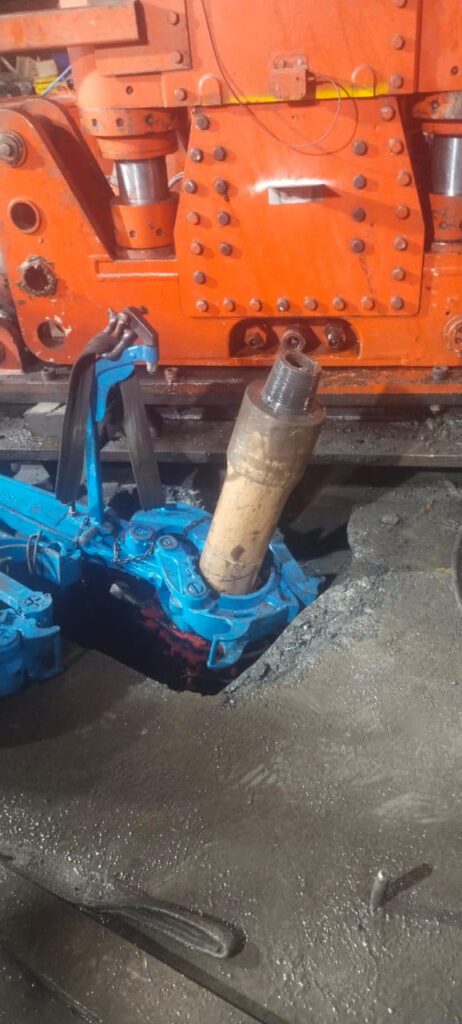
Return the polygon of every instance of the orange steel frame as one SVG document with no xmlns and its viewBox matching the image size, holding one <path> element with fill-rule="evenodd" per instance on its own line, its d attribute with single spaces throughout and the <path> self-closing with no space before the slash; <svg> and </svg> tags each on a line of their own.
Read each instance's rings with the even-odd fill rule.
<svg viewBox="0 0 462 1024">
<path fill-rule="evenodd" d="M 282 336 L 289 330 L 327 368 L 335 368 L 339 391 L 370 394 L 382 390 L 378 368 L 400 367 L 400 388 L 410 394 L 428 391 L 430 368 L 459 368 L 462 352 L 462 200 L 430 195 L 423 132 L 462 135 L 462 105 L 458 101 L 462 70 L 462 12 L 459 0 L 371 0 L 365 5 L 342 0 L 115 0 L 107 4 L 62 0 L 60 10 L 0 16 L 0 53 L 68 45 L 72 65 L 78 118 L 66 102 L 36 97 L 0 106 L 0 132 L 20 138 L 24 153 L 16 165 L 0 160 L 0 240 L 17 317 L 27 349 L 42 361 L 70 365 L 105 321 L 108 307 L 144 305 L 160 336 L 161 363 L 172 367 L 270 365 Z M 172 184 L 168 201 L 137 207 L 121 203 L 106 180 L 113 161 L 145 161 L 164 155 Z M 10 336 L 1 370 L 21 365 Z M 50 272 L 50 287 L 34 274 L 35 259 Z M 432 395 L 449 385 L 432 383 Z M 462 384 L 454 380 L 453 391 L 462 393 Z"/>
</svg>

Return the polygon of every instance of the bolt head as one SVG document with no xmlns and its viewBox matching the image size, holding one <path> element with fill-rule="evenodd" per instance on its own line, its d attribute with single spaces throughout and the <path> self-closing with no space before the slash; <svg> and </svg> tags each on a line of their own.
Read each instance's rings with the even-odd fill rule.
<svg viewBox="0 0 462 1024">
<path fill-rule="evenodd" d="M 208 303 L 207 301 L 203 299 L 199 299 L 196 303 L 196 309 L 200 312 L 206 312 L 208 309 Z"/>
<path fill-rule="evenodd" d="M 390 152 L 395 155 L 402 153 L 404 148 L 404 144 L 402 140 L 397 138 L 391 138 L 388 143 L 388 147 Z"/>
<path fill-rule="evenodd" d="M 382 120 L 389 121 L 395 118 L 395 108 L 390 104 L 384 104 L 381 108 L 380 113 Z"/>
<path fill-rule="evenodd" d="M 262 302 L 259 298 L 255 297 L 252 297 L 249 302 L 250 308 L 255 311 L 259 312 L 262 308 Z"/>
<path fill-rule="evenodd" d="M 190 159 L 194 162 L 202 162 L 204 154 L 202 150 L 198 148 L 192 148 L 189 153 Z"/>
<path fill-rule="evenodd" d="M 232 247 L 229 242 L 224 242 L 220 244 L 220 250 L 221 254 L 227 256 L 231 254 L 232 252 Z"/>
<path fill-rule="evenodd" d="M 404 306 L 404 300 L 399 296 L 393 296 L 390 300 L 390 304 L 393 309 L 396 310 L 401 310 Z"/>
<path fill-rule="evenodd" d="M 173 93 L 174 97 L 177 101 L 182 101 L 186 100 L 187 96 L 187 90 L 181 87 L 176 87 L 178 88 L 175 88 Z"/>
<path fill-rule="evenodd" d="M 356 175 L 353 180 L 353 186 L 357 189 L 361 189 L 365 188 L 367 184 L 367 180 L 364 175 Z"/>
<path fill-rule="evenodd" d="M 179 51 L 173 51 L 170 55 L 171 62 L 177 65 L 183 63 L 183 54 Z"/>
<path fill-rule="evenodd" d="M 352 210 L 352 219 L 357 222 L 363 222 L 366 218 L 366 212 L 362 207 L 357 207 Z"/>
<path fill-rule="evenodd" d="M 190 245 L 190 252 L 194 255 L 201 255 L 203 252 L 203 247 L 202 243 L 197 240 L 193 240 Z"/>
<path fill-rule="evenodd" d="M 343 310 L 346 308 L 346 304 L 345 300 L 341 297 L 337 296 L 333 298 L 332 304 L 335 309 L 339 311 Z"/>
<path fill-rule="evenodd" d="M 359 254 L 365 251 L 365 243 L 362 239 L 358 238 L 353 238 L 350 243 L 350 248 L 352 252 Z"/>
<path fill-rule="evenodd" d="M 391 75 L 389 80 L 389 84 L 392 89 L 402 89 L 404 82 L 403 76 L 396 73 Z"/>
<path fill-rule="evenodd" d="M 403 204 L 401 204 L 396 207 L 396 216 L 400 219 L 405 219 L 409 217 L 410 211 L 409 207 Z"/>
<path fill-rule="evenodd" d="M 179 17 L 180 17 L 178 12 L 174 10 L 169 10 L 167 13 L 167 18 L 168 22 L 172 25 L 176 25 L 179 21 Z"/>
<path fill-rule="evenodd" d="M 168 550 L 172 550 L 178 547 L 178 542 L 175 536 L 166 534 L 160 537 L 157 542 L 159 546 L 163 548 Z"/>
<path fill-rule="evenodd" d="M 206 280 L 206 276 L 204 272 L 202 271 L 195 271 L 193 275 L 193 280 L 195 284 L 200 285 L 204 284 Z"/>
<path fill-rule="evenodd" d="M 393 245 L 395 249 L 399 251 L 403 251 L 407 249 L 408 245 L 407 240 L 405 236 L 397 236 L 394 240 Z"/>
<path fill-rule="evenodd" d="M 226 149 L 222 146 L 218 146 L 213 149 L 212 154 L 215 160 L 220 161 L 225 161 L 227 154 Z"/>
<path fill-rule="evenodd" d="M 406 187 L 410 185 L 412 181 L 412 177 L 409 171 L 401 171 L 397 177 L 398 184 L 404 187 Z"/>
<path fill-rule="evenodd" d="M 196 192 L 197 192 L 197 183 L 191 179 L 187 179 L 184 183 L 184 191 L 187 193 L 192 194 Z"/>
<path fill-rule="evenodd" d="M 236 304 L 235 302 L 232 298 L 228 297 L 223 300 L 223 306 L 227 311 L 231 312 L 235 310 Z"/>
<path fill-rule="evenodd" d="M 403 36 L 399 34 L 392 35 L 390 42 L 392 48 L 396 50 L 400 50 L 404 48 L 405 44 L 405 40 Z"/>
<path fill-rule="evenodd" d="M 223 195 L 227 193 L 228 189 L 228 182 L 224 179 L 218 179 L 214 180 L 214 189 L 218 194 Z"/>
<path fill-rule="evenodd" d="M 195 119 L 195 124 L 196 128 L 202 131 L 208 130 L 210 126 L 210 121 L 208 117 L 203 113 L 199 113 Z"/>
<path fill-rule="evenodd" d="M 304 300 L 304 307 L 310 311 L 313 311 L 317 309 L 318 305 L 318 304 L 317 300 L 313 297 L 309 297 Z"/>
<path fill-rule="evenodd" d="M 406 275 L 405 276 L 405 272 L 404 268 L 398 266 L 393 268 L 392 273 L 392 278 L 395 280 L 400 281 L 404 279 Z"/>
<path fill-rule="evenodd" d="M 368 149 L 367 143 L 363 140 L 359 139 L 354 142 L 352 147 L 354 154 L 358 156 L 362 156 L 366 154 Z"/>
<path fill-rule="evenodd" d="M 277 299 L 276 303 L 276 307 L 279 312 L 284 312 L 288 311 L 290 307 L 290 303 L 288 299 L 283 297 Z"/>
<path fill-rule="evenodd" d="M 13 166 L 19 165 L 24 159 L 26 152 L 26 147 L 22 137 L 17 132 L 7 131 L 0 133 L 0 159 Z"/>
<path fill-rule="evenodd" d="M 186 220 L 188 224 L 197 225 L 200 221 L 200 215 L 195 211 L 189 211 L 186 216 Z"/>
<path fill-rule="evenodd" d="M 370 296 L 364 296 L 361 300 L 361 305 L 363 309 L 367 310 L 371 310 L 374 308 L 375 302 L 374 304 L 374 299 Z"/>
<path fill-rule="evenodd" d="M 186 591 L 189 595 L 194 596 L 199 596 L 205 593 L 205 586 L 199 579 L 194 582 L 189 583 L 186 587 Z"/>
<path fill-rule="evenodd" d="M 220 211 L 217 215 L 217 219 L 220 224 L 220 225 L 225 226 L 229 224 L 231 219 L 230 215 L 228 212 L 224 211 Z"/>
</svg>

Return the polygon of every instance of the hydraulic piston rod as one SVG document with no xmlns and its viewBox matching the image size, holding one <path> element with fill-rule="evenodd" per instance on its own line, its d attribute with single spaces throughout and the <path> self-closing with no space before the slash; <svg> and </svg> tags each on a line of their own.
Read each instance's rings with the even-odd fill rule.
<svg viewBox="0 0 462 1024">
<path fill-rule="evenodd" d="M 291 491 L 302 476 L 313 449 L 326 413 L 315 396 L 320 374 L 320 366 L 303 353 L 286 352 L 277 359 L 263 388 L 254 382 L 247 388 L 229 445 L 227 474 L 200 561 L 200 568 L 207 582 L 221 594 L 246 594 L 255 589 L 259 573 L 280 514 Z"/>
</svg>

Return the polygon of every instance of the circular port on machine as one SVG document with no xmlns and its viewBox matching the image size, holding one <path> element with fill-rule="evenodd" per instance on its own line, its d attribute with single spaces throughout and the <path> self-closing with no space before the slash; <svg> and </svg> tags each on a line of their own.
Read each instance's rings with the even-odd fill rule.
<svg viewBox="0 0 462 1024">
<path fill-rule="evenodd" d="M 48 348 L 57 348 L 64 344 L 66 337 L 66 333 L 64 329 L 56 320 L 46 319 L 39 323 L 37 327 L 37 333 L 40 340 L 43 345 Z"/>
<path fill-rule="evenodd" d="M 40 225 L 40 214 L 38 209 L 32 202 L 24 200 L 14 200 L 9 207 L 9 215 L 14 225 L 20 230 L 27 233 L 31 233 L 37 230 Z"/>
<path fill-rule="evenodd" d="M 21 265 L 20 269 L 22 276 L 20 283 L 20 287 L 29 294 L 39 296 L 43 296 L 55 293 L 57 283 L 57 279 L 51 266 L 43 257 L 35 256 L 31 256 Z"/>
</svg>

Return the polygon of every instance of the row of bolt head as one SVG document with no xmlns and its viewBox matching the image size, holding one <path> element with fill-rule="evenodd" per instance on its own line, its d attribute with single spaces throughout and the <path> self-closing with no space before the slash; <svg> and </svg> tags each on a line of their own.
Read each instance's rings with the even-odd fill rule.
<svg viewBox="0 0 462 1024">
<path fill-rule="evenodd" d="M 388 148 L 393 155 L 397 155 L 403 152 L 404 148 L 404 140 L 394 137 L 388 140 Z M 352 149 L 355 155 L 360 156 L 366 155 L 368 151 L 368 143 L 363 139 L 356 139 L 352 145 Z"/>
<path fill-rule="evenodd" d="M 226 179 L 218 178 L 213 182 L 213 187 L 216 192 L 221 195 L 226 195 L 229 188 L 229 183 Z M 198 187 L 197 181 L 189 178 L 185 180 L 183 187 L 184 191 L 189 194 L 196 194 Z M 411 184 L 412 177 L 409 171 L 400 171 L 396 179 L 400 185 L 407 186 Z M 357 174 L 353 179 L 353 186 L 357 189 L 364 189 L 367 185 L 367 178 L 361 174 Z M 390 141 L 390 149 L 393 154 L 397 155 L 402 152 L 404 145 L 400 140 L 394 139 Z"/>
<path fill-rule="evenodd" d="M 284 297 L 279 297 L 276 302 L 276 308 L 281 313 L 290 311 L 291 305 L 290 300 Z M 335 296 L 332 301 L 332 307 L 337 311 L 344 311 L 347 307 L 347 302 L 342 296 Z M 401 296 L 395 295 L 390 297 L 390 305 L 392 309 L 397 310 L 403 309 L 405 305 L 405 301 Z M 363 296 L 360 301 L 362 308 L 366 310 L 371 310 L 375 308 L 375 299 L 371 296 Z M 236 308 L 236 301 L 230 297 L 225 297 L 222 302 L 223 307 L 226 311 L 233 312 Z M 253 311 L 258 312 L 262 310 L 263 306 L 263 301 L 253 296 L 249 301 L 249 306 Z M 315 298 L 309 297 L 304 300 L 304 305 L 307 310 L 314 312 L 318 307 L 319 303 Z M 209 308 L 209 303 L 204 299 L 199 299 L 196 303 L 196 309 L 200 312 L 207 312 Z"/>
</svg>

